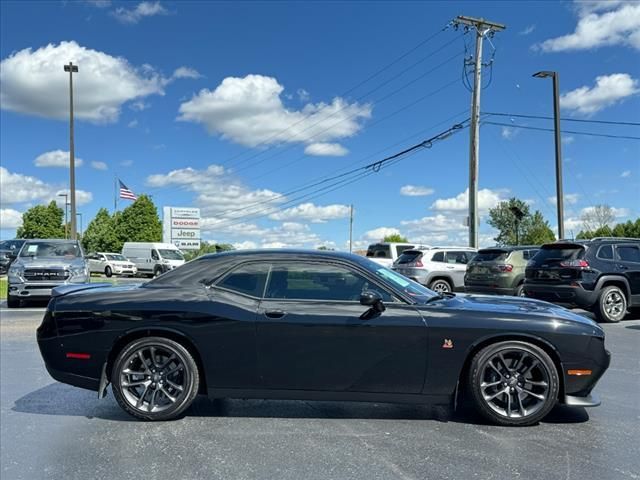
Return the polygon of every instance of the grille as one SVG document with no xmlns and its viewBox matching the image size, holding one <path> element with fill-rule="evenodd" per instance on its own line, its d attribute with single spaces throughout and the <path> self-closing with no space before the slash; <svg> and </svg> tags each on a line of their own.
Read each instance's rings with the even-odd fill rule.
<svg viewBox="0 0 640 480">
<path fill-rule="evenodd" d="M 69 276 L 69 272 L 65 270 L 57 269 L 25 269 L 24 276 L 25 280 L 30 281 L 61 281 L 66 280 Z"/>
</svg>

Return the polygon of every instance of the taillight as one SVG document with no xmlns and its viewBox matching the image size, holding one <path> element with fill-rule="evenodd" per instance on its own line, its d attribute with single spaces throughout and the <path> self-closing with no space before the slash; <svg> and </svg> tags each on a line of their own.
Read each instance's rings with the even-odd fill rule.
<svg viewBox="0 0 640 480">
<path fill-rule="evenodd" d="M 493 266 L 494 271 L 503 272 L 511 272 L 513 269 L 513 265 L 509 264 L 500 264 Z"/>
<path fill-rule="evenodd" d="M 585 260 L 581 260 L 576 259 L 576 260 L 563 261 L 559 263 L 561 267 L 570 267 L 587 268 L 589 267 L 589 263 Z"/>
<path fill-rule="evenodd" d="M 422 262 L 420 261 L 422 260 L 417 260 L 414 265 L 416 266 L 414 267 L 422 267 L 424 266 Z"/>
</svg>

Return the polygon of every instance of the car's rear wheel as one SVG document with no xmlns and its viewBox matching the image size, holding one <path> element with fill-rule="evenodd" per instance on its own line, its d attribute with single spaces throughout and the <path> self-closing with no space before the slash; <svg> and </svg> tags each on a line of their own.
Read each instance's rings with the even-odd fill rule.
<svg viewBox="0 0 640 480">
<path fill-rule="evenodd" d="M 450 284 L 447 280 L 441 279 L 436 279 L 430 283 L 428 288 L 429 288 L 437 293 L 442 293 L 451 292 L 452 288 Z"/>
<path fill-rule="evenodd" d="M 10 308 L 19 308 L 21 304 L 21 299 L 11 295 L 7 295 L 7 307 Z"/>
<path fill-rule="evenodd" d="M 520 341 L 506 341 L 490 345 L 482 349 L 474 356 L 469 373 L 469 385 L 476 408 L 484 417 L 497 424 L 511 426 L 523 426 L 535 424 L 547 415 L 556 403 L 559 389 L 558 372 L 552 360 L 546 352 L 535 345 Z"/>
<path fill-rule="evenodd" d="M 594 309 L 594 312 L 599 320 L 612 323 L 617 323 L 625 317 L 627 309 L 627 301 L 624 293 L 618 286 L 608 286 L 602 289 Z"/>
<path fill-rule="evenodd" d="M 135 340 L 125 347 L 116 358 L 111 375 L 114 395 L 121 407 L 131 415 L 144 420 L 170 420 L 179 417 L 191 404 L 197 395 L 199 384 L 199 374 L 197 365 L 191 353 L 181 344 L 168 338 L 158 337 L 150 337 Z"/>
<path fill-rule="evenodd" d="M 514 295 L 520 297 L 526 297 L 526 294 L 524 290 L 524 284 L 520 284 L 516 289 Z"/>
<path fill-rule="evenodd" d="M 107 277 L 111 277 L 113 273 L 111 267 L 107 266 L 105 269 L 105 276 Z"/>
</svg>

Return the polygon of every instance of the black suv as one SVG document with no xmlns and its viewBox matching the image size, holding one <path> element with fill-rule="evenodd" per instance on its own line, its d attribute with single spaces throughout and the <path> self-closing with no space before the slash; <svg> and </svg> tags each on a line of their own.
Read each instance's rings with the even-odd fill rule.
<svg viewBox="0 0 640 480">
<path fill-rule="evenodd" d="M 572 307 L 578 307 L 593 311 L 600 320 L 611 322 L 617 322 L 624 318 L 629 307 L 640 306 L 640 239 L 605 237 L 584 241 L 564 241 L 543 245 L 526 267 L 524 288 L 526 296 Z"/>
</svg>

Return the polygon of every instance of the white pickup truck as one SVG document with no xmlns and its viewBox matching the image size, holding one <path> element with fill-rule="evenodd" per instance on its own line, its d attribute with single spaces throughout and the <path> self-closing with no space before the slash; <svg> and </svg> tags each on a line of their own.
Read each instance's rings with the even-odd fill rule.
<svg viewBox="0 0 640 480">
<path fill-rule="evenodd" d="M 391 268 L 392 265 L 404 251 L 416 248 L 428 248 L 428 246 L 418 245 L 410 243 L 380 242 L 382 243 L 378 243 L 372 244 L 368 247 L 366 256 L 370 259 L 386 267 Z"/>
</svg>

